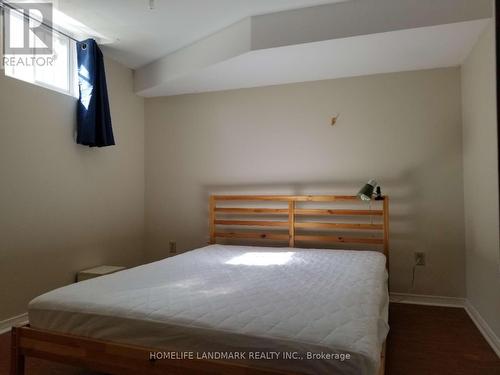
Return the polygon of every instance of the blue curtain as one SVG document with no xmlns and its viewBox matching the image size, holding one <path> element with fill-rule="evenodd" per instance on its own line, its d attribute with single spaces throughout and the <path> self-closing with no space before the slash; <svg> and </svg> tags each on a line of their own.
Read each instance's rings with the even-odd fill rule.
<svg viewBox="0 0 500 375">
<path fill-rule="evenodd" d="M 103 147 L 115 144 L 112 127 L 103 57 L 102 53 L 94 39 L 89 39 L 77 43 L 77 56 L 79 87 L 79 98 L 77 112 L 77 143 L 91 147 Z"/>
</svg>

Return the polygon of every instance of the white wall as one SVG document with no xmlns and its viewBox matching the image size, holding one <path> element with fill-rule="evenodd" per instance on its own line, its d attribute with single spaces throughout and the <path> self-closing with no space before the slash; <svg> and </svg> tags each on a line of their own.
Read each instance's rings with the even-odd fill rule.
<svg viewBox="0 0 500 375">
<path fill-rule="evenodd" d="M 117 146 L 95 150 L 74 143 L 76 102 L 74 98 L 6 77 L 0 73 L 0 320 L 26 312 L 27 302 L 39 294 L 72 282 L 78 270 L 100 264 L 135 265 L 142 259 L 144 220 L 144 101 L 133 93 L 132 71 L 112 61 L 105 61 L 112 117 Z"/>
<path fill-rule="evenodd" d="M 463 113 L 463 142 L 466 244 L 466 264 L 467 298 L 486 321 L 498 337 L 500 337 L 500 265 L 498 181 L 496 104 L 494 28 L 492 23 L 480 39 L 463 66 L 462 71 Z"/>
<path fill-rule="evenodd" d="M 391 199 L 391 291 L 454 296 L 465 295 L 461 103 L 459 67 L 425 71 L 398 73 L 192 95 L 146 99 L 146 230 L 148 258 L 155 259 L 168 256 L 168 240 L 176 240 L 181 251 L 201 246 L 208 240 L 208 194 L 217 192 L 240 193 L 307 193 L 354 194 L 367 179 L 375 177 Z M 411 272 L 414 251 L 426 251 L 427 267 L 417 269 L 415 289 L 411 289 Z M 342 115 L 335 128 L 329 125 L 331 115 L 337 111 Z"/>
</svg>

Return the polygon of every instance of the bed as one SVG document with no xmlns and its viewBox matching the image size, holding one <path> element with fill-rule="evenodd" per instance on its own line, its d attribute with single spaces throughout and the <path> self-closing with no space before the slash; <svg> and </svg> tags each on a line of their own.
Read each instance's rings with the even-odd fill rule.
<svg viewBox="0 0 500 375">
<path fill-rule="evenodd" d="M 211 245 L 173 257 L 107 276 L 67 286 L 37 297 L 29 305 L 30 326 L 13 328 L 13 374 L 23 373 L 24 356 L 35 356 L 117 374 L 148 373 L 296 374 L 383 374 L 385 340 L 388 330 L 387 311 L 388 199 L 379 202 L 380 209 L 318 208 L 318 204 L 347 203 L 351 206 L 359 204 L 355 197 L 321 196 L 211 196 L 209 209 Z M 304 246 L 307 242 L 372 247 L 380 246 L 382 251 L 327 249 Z M 219 244 L 234 240 L 286 241 L 286 246 L 277 247 Z M 262 208 L 246 204 L 234 207 L 235 202 L 259 202 Z M 342 222 L 327 221 L 326 217 L 342 218 Z M 315 203 L 314 208 L 304 208 L 304 203 Z M 247 221 L 246 215 L 257 215 Z M 349 234 L 339 236 L 339 230 Z"/>
</svg>

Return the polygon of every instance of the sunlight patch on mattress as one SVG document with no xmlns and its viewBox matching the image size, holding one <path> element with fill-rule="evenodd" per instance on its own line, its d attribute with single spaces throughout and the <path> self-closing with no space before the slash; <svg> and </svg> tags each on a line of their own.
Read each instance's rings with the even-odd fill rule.
<svg viewBox="0 0 500 375">
<path fill-rule="evenodd" d="M 226 262 L 226 264 L 237 265 L 265 266 L 274 265 L 283 265 L 289 262 L 292 258 L 294 252 L 248 252 L 244 254 L 233 258 Z"/>
</svg>

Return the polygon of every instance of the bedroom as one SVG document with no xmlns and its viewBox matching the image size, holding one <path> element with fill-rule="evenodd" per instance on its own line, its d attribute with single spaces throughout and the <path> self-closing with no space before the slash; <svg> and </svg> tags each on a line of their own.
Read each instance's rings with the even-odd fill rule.
<svg viewBox="0 0 500 375">
<path fill-rule="evenodd" d="M 345 253 L 331 250 L 368 250 L 348 255 L 386 253 L 389 283 L 378 296 L 378 325 L 369 325 L 380 336 L 367 352 L 386 352 L 385 358 L 359 354 L 349 343 L 328 349 L 331 355 L 342 349 L 353 355 L 352 360 L 289 360 L 297 373 L 329 373 L 320 366 L 335 366 L 339 373 L 373 373 L 375 366 L 388 374 L 463 373 L 499 374 L 500 284 L 498 149 L 494 4 L 488 0 L 378 0 L 322 1 L 318 0 L 102 1 L 58 0 L 48 12 L 54 27 L 43 27 L 59 57 L 53 70 L 4 64 L 0 73 L 0 208 L 0 375 L 25 364 L 27 374 L 96 372 L 127 373 L 67 355 L 48 362 L 52 355 L 41 350 L 38 360 L 23 344 L 23 336 L 47 331 L 76 336 L 74 345 L 84 345 L 85 339 L 102 340 L 121 353 L 125 344 L 169 353 L 194 352 L 220 329 L 204 333 L 178 329 L 188 342 L 156 343 L 151 327 L 141 323 L 125 333 L 117 320 L 100 320 L 80 312 L 85 332 L 69 324 L 78 318 L 58 312 L 36 315 L 36 302 L 77 308 L 90 303 L 131 316 L 132 310 L 116 301 L 120 290 L 131 296 L 142 282 L 153 291 L 167 290 L 180 310 L 192 297 L 209 304 L 230 303 L 250 309 L 226 314 L 230 330 L 245 330 L 235 322 L 251 313 L 250 303 L 263 303 L 260 311 L 276 311 L 253 332 L 275 323 L 281 338 L 299 327 L 313 336 L 315 323 L 332 332 L 337 321 L 320 319 L 321 304 L 332 304 L 327 313 L 337 312 L 336 298 L 350 299 L 327 275 L 331 266 L 347 280 L 353 275 L 329 259 Z M 104 72 L 111 121 L 79 118 L 85 102 L 77 73 L 87 51 L 102 51 L 104 68 L 86 61 L 93 68 Z M 87 147 L 85 137 L 104 122 L 114 135 L 104 141 L 111 147 Z M 23 26 L 3 29 L 2 43 L 22 45 Z M 146 368 L 199 364 L 188 359 L 137 362 Z M 22 6 L 34 7 L 35 1 L 3 2 L 3 23 Z M 269 366 L 269 360 L 229 363 L 252 374 Z M 172 306 L 160 298 L 145 303 L 144 315 L 159 309 L 168 315 Z M 19 334 L 21 344 L 11 365 L 11 327 L 27 325 Z M 254 352 L 301 353 L 259 340 Z M 217 359 L 213 373 L 239 371 Z M 306 304 L 294 321 L 279 313 Z M 92 352 L 109 366 L 121 363 L 115 357 Z M 361 289 L 351 289 L 354 306 L 361 310 Z M 222 318 L 201 308 L 182 312 Z M 385 266 L 378 265 L 379 283 L 385 283 Z M 238 281 L 218 276 L 243 271 Z M 222 352 L 237 353 L 247 349 L 230 345 Z M 209 243 L 246 247 L 206 248 Z M 204 361 L 192 373 L 209 372 Z M 197 322 L 207 328 L 215 323 L 209 318 Z M 368 188 L 367 201 L 358 198 L 361 189 Z M 366 334 L 359 321 L 352 330 Z M 108 116 L 103 108 L 91 114 Z M 386 199 L 377 199 L 377 186 Z M 312 267 L 291 268 L 302 262 Z M 119 340 L 121 334 L 139 337 Z M 218 341 L 233 342 L 221 334 Z"/>
</svg>

